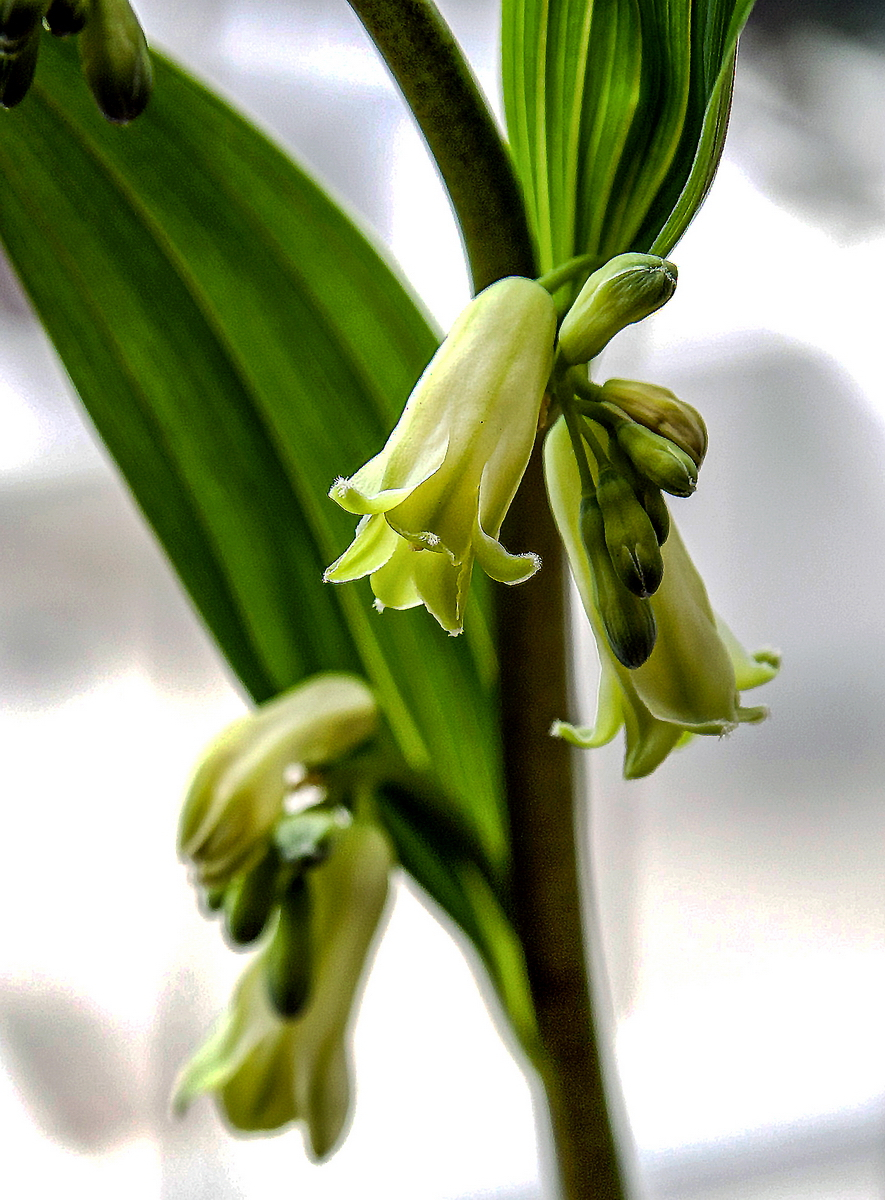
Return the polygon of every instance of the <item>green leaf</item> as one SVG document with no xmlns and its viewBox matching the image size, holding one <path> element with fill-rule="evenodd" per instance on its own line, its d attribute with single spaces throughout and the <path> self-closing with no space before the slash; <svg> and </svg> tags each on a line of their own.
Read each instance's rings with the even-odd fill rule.
<svg viewBox="0 0 885 1200">
<path fill-rule="evenodd" d="M 603 260 L 630 250 L 669 254 L 704 199 L 721 154 L 730 103 L 737 39 L 752 7 L 752 0 L 503 0 L 502 59 L 505 108 L 510 139 L 536 233 L 542 271 L 585 253 Z"/>
<path fill-rule="evenodd" d="M 389 783 L 378 788 L 375 797 L 379 816 L 396 847 L 400 862 L 425 892 L 431 896 L 470 938 L 495 988 L 500 1001 L 521 1044 L 531 1058 L 537 1051 L 537 1029 L 522 946 L 501 902 L 502 882 L 456 817 L 440 808 L 423 806 L 418 792 Z"/>
<path fill-rule="evenodd" d="M 316 184 L 221 101 L 167 62 L 157 58 L 155 99 L 136 124 L 122 130 L 101 120 L 79 74 L 74 47 L 45 38 L 36 85 L 19 109 L 4 115 L 0 154 L 0 235 L 96 427 L 230 664 L 255 700 L 267 698 L 316 670 L 345 669 L 365 675 L 374 687 L 403 756 L 415 769 L 432 770 L 493 861 L 506 859 L 492 647 L 485 624 L 487 605 L 473 600 L 473 639 L 448 639 L 424 611 L 377 615 L 367 585 L 323 585 L 322 569 L 349 544 L 354 522 L 325 495 L 335 475 L 349 475 L 380 448 L 438 339 L 400 280 L 355 226 Z"/>
</svg>

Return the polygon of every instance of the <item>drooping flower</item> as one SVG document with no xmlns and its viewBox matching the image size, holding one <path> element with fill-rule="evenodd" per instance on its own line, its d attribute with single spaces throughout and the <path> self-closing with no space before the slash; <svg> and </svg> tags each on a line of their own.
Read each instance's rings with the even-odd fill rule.
<svg viewBox="0 0 885 1200">
<path fill-rule="evenodd" d="M 535 554 L 510 554 L 498 540 L 501 525 L 527 465 L 536 433 L 540 408 L 552 366 L 557 314 L 551 296 L 533 280 L 512 276 L 485 289 L 465 308 L 413 391 L 400 420 L 382 451 L 348 479 L 337 479 L 329 494 L 342 508 L 362 517 L 352 546 L 324 572 L 327 581 L 341 583 L 369 575 L 378 608 L 406 609 L 423 603 L 448 632 L 460 633 L 474 559 L 492 579 L 513 585 L 530 577 L 540 564 Z"/>
<path fill-rule="evenodd" d="M 551 507 L 568 555 L 569 564 L 596 638 L 601 670 L 596 720 L 591 728 L 580 728 L 557 721 L 553 732 L 582 747 L 597 747 L 611 740 L 623 726 L 626 733 L 625 776 L 634 779 L 650 773 L 690 734 L 725 734 L 741 723 L 759 721 L 767 715 L 767 709 L 741 707 L 739 692 L 768 682 L 777 672 L 779 657 L 769 650 L 749 656 L 711 609 L 707 592 L 674 526 L 662 550 L 664 566 L 662 585 L 648 600 L 657 626 L 657 642 L 646 662 L 630 671 L 612 653 L 595 601 L 594 582 L 580 530 L 581 483 L 567 429 L 561 418 L 547 436 L 544 449 L 546 480 Z"/>
<path fill-rule="evenodd" d="M 212 1094 L 232 1130 L 245 1132 L 278 1130 L 298 1120 L 306 1126 L 308 1154 L 317 1161 L 333 1153 L 344 1132 L 351 1106 L 349 1030 L 373 941 L 384 910 L 393 858 L 388 839 L 377 827 L 358 820 L 343 833 L 329 859 L 309 872 L 313 978 L 308 1002 L 295 1018 L 282 1018 L 270 1000 L 267 977 L 269 946 L 250 964 L 237 987 L 228 1011 L 180 1075 L 172 1103 L 180 1113 L 199 1095 Z"/>
<path fill-rule="evenodd" d="M 374 733 L 378 726 L 377 704 L 367 686 L 356 677 L 331 673 L 315 676 L 257 708 L 228 727 L 207 749 L 193 776 L 182 811 L 178 840 L 180 855 L 194 864 L 200 883 L 213 887 L 223 886 L 256 854 L 262 853 L 267 836 L 283 813 L 288 768 L 299 765 L 308 770 L 339 761 Z"/>
</svg>

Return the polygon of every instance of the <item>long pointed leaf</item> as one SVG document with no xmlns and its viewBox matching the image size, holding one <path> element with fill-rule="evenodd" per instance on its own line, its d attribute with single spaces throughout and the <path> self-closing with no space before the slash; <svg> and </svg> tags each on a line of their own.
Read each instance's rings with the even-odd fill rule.
<svg viewBox="0 0 885 1200">
<path fill-rule="evenodd" d="M 322 569 L 349 543 L 353 522 L 326 497 L 329 484 L 377 452 L 437 342 L 435 333 L 388 265 L 327 195 L 224 103 L 166 62 L 156 60 L 156 96 L 140 122 L 124 131 L 104 123 L 95 112 L 69 46 L 50 41 L 44 46 L 36 85 L 19 109 L 5 116 L 0 145 L 0 235 L 94 422 L 230 664 L 255 699 L 266 698 L 318 668 L 361 671 L 372 682 L 407 762 L 434 772 L 493 863 L 507 861 L 491 647 L 483 604 L 474 601 L 473 640 L 448 638 L 423 611 L 380 615 L 372 611 L 368 586 L 322 584 Z"/>
</svg>

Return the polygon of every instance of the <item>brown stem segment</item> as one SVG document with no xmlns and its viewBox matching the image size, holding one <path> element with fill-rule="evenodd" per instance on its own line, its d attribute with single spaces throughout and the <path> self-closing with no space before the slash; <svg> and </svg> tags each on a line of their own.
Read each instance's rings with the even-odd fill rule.
<svg viewBox="0 0 885 1200">
<path fill-rule="evenodd" d="M 534 255 L 521 191 L 510 156 L 473 75 L 448 27 L 430 0 L 348 0 L 386 62 L 418 124 L 441 173 L 457 217 L 471 269 L 474 293 L 508 274 L 535 276 Z"/>
<path fill-rule="evenodd" d="M 563 1200 L 624 1200 L 626 1193 L 619 1167 L 601 1067 L 586 964 L 570 749 L 547 734 L 553 720 L 567 713 L 566 656 L 567 634 L 561 545 L 546 500 L 539 443 L 508 515 L 504 537 L 513 549 L 539 552 L 544 569 L 524 585 L 496 588 L 501 679 L 501 722 L 512 852 L 511 910 L 524 950 L 542 1047 L 533 1060 L 547 1094 Z M 521 193 L 508 153 L 472 75 L 452 35 L 429 0 L 349 0 L 397 81 L 440 169 L 461 228 L 476 291 L 507 275 L 537 276 L 537 267 Z"/>
<path fill-rule="evenodd" d="M 567 709 L 566 680 L 567 633 L 561 545 L 547 506 L 539 443 L 506 522 L 507 544 L 541 553 L 543 570 L 524 585 L 497 589 L 502 715 L 506 783 L 511 829 L 514 915 L 524 950 L 544 1058 L 535 1063 L 546 1089 L 564 1200 L 622 1200 L 627 1191 L 620 1171 L 597 1038 L 612 1033 L 596 1028 L 585 961 L 582 903 L 570 749 L 563 741 L 549 737 L 550 723 Z"/>
</svg>

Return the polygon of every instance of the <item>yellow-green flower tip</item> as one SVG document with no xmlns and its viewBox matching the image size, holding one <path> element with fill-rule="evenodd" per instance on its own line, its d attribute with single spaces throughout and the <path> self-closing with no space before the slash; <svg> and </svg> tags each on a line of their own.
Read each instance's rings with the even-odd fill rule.
<svg viewBox="0 0 885 1200">
<path fill-rule="evenodd" d="M 636 779 L 653 771 L 690 734 L 722 735 L 742 724 L 763 719 L 765 709 L 741 707 L 740 692 L 768 681 L 777 673 L 779 655 L 767 649 L 750 656 L 713 612 L 704 586 L 675 527 L 663 548 L 664 573 L 660 589 L 646 601 L 654 615 L 658 636 L 649 658 L 635 669 L 627 669 L 613 653 L 599 607 L 592 560 L 586 552 L 581 523 L 581 483 L 568 432 L 562 419 L 548 433 L 544 449 L 545 473 L 550 503 L 587 616 L 595 634 L 601 668 L 596 720 L 589 729 L 561 723 L 556 732 L 578 745 L 597 746 L 611 740 L 622 727 L 626 730 L 625 776 Z"/>
<path fill-rule="evenodd" d="M 376 733 L 379 719 L 376 703 L 367 686 L 356 677 L 332 673 L 316 676 L 262 705 L 230 726 L 209 747 L 195 770 L 183 807 L 178 836 L 179 854 L 194 865 L 200 883 L 216 889 L 265 851 L 268 835 L 283 812 L 288 770 L 295 766 L 316 770 L 343 758 Z"/>
<path fill-rule="evenodd" d="M 563 320 L 559 336 L 559 348 L 564 359 L 571 364 L 586 363 L 599 354 L 614 336 L 629 324 L 642 320 L 667 302 L 675 291 L 678 273 L 675 264 L 651 254 L 627 253 L 614 257 L 590 276 Z"/>
<path fill-rule="evenodd" d="M 307 1152 L 315 1162 L 327 1158 L 340 1143 L 349 1118 L 351 1099 L 349 1030 L 377 930 L 384 911 L 393 856 L 387 837 L 376 827 L 359 821 L 342 834 L 330 859 L 310 871 L 306 884 L 310 895 L 312 958 L 312 983 L 309 995 L 295 1017 L 282 1017 L 271 1000 L 267 976 L 267 950 L 253 960 L 236 989 L 228 1011 L 179 1076 L 173 1095 L 173 1109 L 182 1114 L 199 1095 L 211 1094 L 233 1132 L 277 1131 L 297 1121 L 305 1127 Z"/>
<path fill-rule="evenodd" d="M 511 554 L 498 541 L 501 525 L 528 463 L 536 433 L 542 400 L 552 367 L 556 320 L 555 304 L 547 291 L 533 280 L 512 276 L 485 289 L 465 308 L 414 389 L 399 421 L 381 452 L 348 479 L 335 480 L 329 496 L 345 510 L 361 516 L 352 545 L 324 572 L 327 582 L 342 583 L 369 575 L 378 608 L 406 609 L 423 604 L 450 634 L 460 633 L 474 561 L 494 580 L 512 585 L 528 579 L 540 566 L 536 554 Z"/>
</svg>

